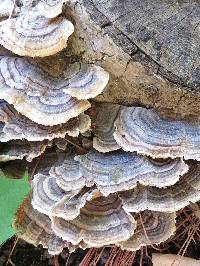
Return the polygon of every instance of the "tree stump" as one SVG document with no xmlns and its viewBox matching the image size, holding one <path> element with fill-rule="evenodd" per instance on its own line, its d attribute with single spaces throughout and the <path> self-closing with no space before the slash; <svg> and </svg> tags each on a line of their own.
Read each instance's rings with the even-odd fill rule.
<svg viewBox="0 0 200 266">
<path fill-rule="evenodd" d="M 84 61 L 101 65 L 106 70 L 110 73 L 110 80 L 109 84 L 102 94 L 96 98 L 96 101 L 118 103 L 126 105 L 140 105 L 154 108 L 161 111 L 166 110 L 181 117 L 200 114 L 200 97 L 199 93 L 200 75 L 199 61 L 200 45 L 198 41 L 200 26 L 199 22 L 200 16 L 200 6 L 198 1 L 192 0 L 178 1 L 180 0 L 157 0 L 153 1 L 149 0 L 140 1 L 136 0 L 111 0 L 107 1 L 103 0 L 81 0 L 77 1 L 71 1 L 71 11 L 67 8 L 65 14 L 75 22 L 75 33 L 72 38 L 72 48 L 73 52 Z"/>
</svg>

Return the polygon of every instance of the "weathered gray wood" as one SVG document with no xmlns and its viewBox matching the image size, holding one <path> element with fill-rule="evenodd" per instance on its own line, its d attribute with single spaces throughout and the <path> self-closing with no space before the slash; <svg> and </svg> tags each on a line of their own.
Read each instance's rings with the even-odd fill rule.
<svg viewBox="0 0 200 266">
<path fill-rule="evenodd" d="M 93 0 L 94 5 L 100 12 L 106 16 L 111 23 L 115 26 L 141 49 L 145 54 L 149 56 L 165 69 L 176 75 L 186 84 L 193 86 L 200 84 L 200 8 L 200 2 L 188 0 L 184 1 L 174 0 L 105 0 Z"/>
<path fill-rule="evenodd" d="M 110 73 L 110 82 L 103 94 L 96 98 L 97 101 L 121 103 L 127 105 L 143 105 L 160 109 L 167 109 L 178 114 L 182 117 L 194 114 L 200 115 L 199 65 L 199 55 L 200 51 L 198 42 L 199 32 L 200 2 L 191 0 L 143 0 L 145 1 L 133 0 L 102 1 L 96 0 L 76 0 L 71 1 L 71 8 L 67 6 L 65 14 L 75 22 L 75 33 L 71 39 L 71 46 L 73 53 L 84 61 L 101 65 L 106 70 Z M 137 17 L 139 21 L 135 21 Z M 129 28 L 125 26 L 129 24 Z"/>
</svg>

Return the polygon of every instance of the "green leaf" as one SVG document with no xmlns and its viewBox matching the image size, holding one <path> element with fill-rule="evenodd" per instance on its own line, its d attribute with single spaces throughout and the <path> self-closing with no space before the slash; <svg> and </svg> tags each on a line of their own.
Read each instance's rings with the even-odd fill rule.
<svg viewBox="0 0 200 266">
<path fill-rule="evenodd" d="M 2 244 L 16 233 L 13 227 L 12 226 L 13 219 L 16 212 L 23 200 L 30 190 L 30 186 L 28 180 L 28 174 L 25 174 L 22 179 L 13 179 L 7 178 L 4 176 L 0 176 L 0 245 Z"/>
</svg>

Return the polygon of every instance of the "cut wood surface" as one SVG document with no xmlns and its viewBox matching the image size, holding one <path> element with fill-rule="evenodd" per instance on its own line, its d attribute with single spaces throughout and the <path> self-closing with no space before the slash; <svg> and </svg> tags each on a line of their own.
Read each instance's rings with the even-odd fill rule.
<svg viewBox="0 0 200 266">
<path fill-rule="evenodd" d="M 170 1 L 162 0 L 142 0 L 127 0 L 123 1 L 119 0 L 93 0 L 95 7 L 110 20 L 111 24 L 115 26 L 140 49 L 144 53 L 166 70 L 177 76 L 182 82 L 192 86 L 199 84 L 199 79 L 198 56 L 200 51 L 199 34 L 200 5 L 195 1 L 180 1 L 174 0 Z"/>
<path fill-rule="evenodd" d="M 198 1 L 192 0 L 181 1 L 177 0 L 157 0 L 153 1 L 149 0 L 140 1 L 136 0 L 125 0 L 121 1 L 105 0 L 80 0 L 71 2 L 71 12 L 67 8 L 66 13 L 67 17 L 71 17 L 75 22 L 75 33 L 72 38 L 72 51 L 84 61 L 101 65 L 106 70 L 110 73 L 110 80 L 109 84 L 102 94 L 96 98 L 97 101 L 112 102 L 130 105 L 144 105 L 148 107 L 153 107 L 161 110 L 166 109 L 178 113 L 183 117 L 193 114 L 200 115 L 200 101 L 199 86 L 200 82 L 199 61 L 200 46 L 198 41 L 200 28 L 199 22 L 200 16 L 200 5 Z"/>
</svg>

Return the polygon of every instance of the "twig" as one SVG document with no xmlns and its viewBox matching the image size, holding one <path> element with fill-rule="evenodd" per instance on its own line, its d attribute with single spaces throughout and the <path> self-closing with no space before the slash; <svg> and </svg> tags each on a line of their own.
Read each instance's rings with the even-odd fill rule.
<svg viewBox="0 0 200 266">
<path fill-rule="evenodd" d="M 151 242 L 147 234 L 146 229 L 144 225 L 143 220 L 140 212 L 139 215 L 142 226 L 145 236 L 150 243 L 151 243 Z"/>
<path fill-rule="evenodd" d="M 12 262 L 11 258 L 16 246 L 18 242 L 19 238 L 17 235 L 15 238 L 14 244 L 13 242 L 13 246 L 7 260 L 6 265 L 8 265 L 8 263 L 9 263 L 15 266 L 16 265 Z"/>
<path fill-rule="evenodd" d="M 121 250 L 116 247 L 112 247 L 114 248 L 111 248 L 111 252 L 110 256 L 109 256 L 107 261 L 105 265 L 105 266 L 114 265 L 112 263 L 116 257 L 118 253 L 118 252 Z"/>
<path fill-rule="evenodd" d="M 95 258 L 94 258 L 92 263 L 91 266 L 96 266 L 102 255 L 104 251 L 104 248 L 103 248 L 99 251 L 97 250 Z"/>
<path fill-rule="evenodd" d="M 85 256 L 79 265 L 80 266 L 88 266 L 89 264 L 89 263 L 94 255 L 96 251 L 95 248 L 90 248 Z"/>
<path fill-rule="evenodd" d="M 140 266 L 143 266 L 143 248 L 139 249 L 141 250 L 140 261 Z"/>
<path fill-rule="evenodd" d="M 73 140 L 66 136 L 65 138 L 67 142 L 71 144 L 72 145 L 77 148 L 77 150 L 84 154 L 88 152 L 89 151 L 80 145 L 74 142 Z"/>
<path fill-rule="evenodd" d="M 54 258 L 54 266 L 59 266 L 58 255 L 55 255 Z"/>
<path fill-rule="evenodd" d="M 132 254 L 130 258 L 129 265 L 130 266 L 132 266 L 135 259 L 136 252 L 132 252 Z"/>
</svg>

